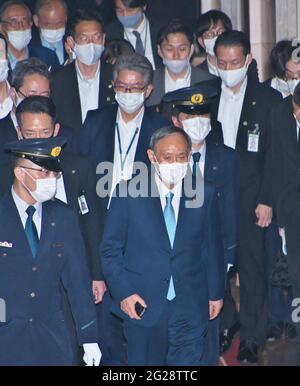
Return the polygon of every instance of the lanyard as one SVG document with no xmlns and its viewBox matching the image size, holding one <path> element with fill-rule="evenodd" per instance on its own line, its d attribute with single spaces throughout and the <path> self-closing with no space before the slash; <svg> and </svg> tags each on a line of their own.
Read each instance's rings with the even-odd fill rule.
<svg viewBox="0 0 300 386">
<path fill-rule="evenodd" d="M 124 161 L 123 159 L 122 154 L 122 149 L 120 133 L 118 123 L 116 123 L 117 134 L 118 138 L 119 150 L 120 159 L 121 171 L 122 179 L 123 177 L 123 173 L 125 164 L 130 151 L 137 136 L 139 131 L 139 128 L 137 127 L 129 145 L 126 151 Z"/>
</svg>

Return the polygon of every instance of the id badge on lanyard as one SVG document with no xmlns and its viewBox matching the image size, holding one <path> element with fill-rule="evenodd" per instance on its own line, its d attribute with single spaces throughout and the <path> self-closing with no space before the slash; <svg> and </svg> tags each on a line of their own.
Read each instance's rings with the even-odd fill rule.
<svg viewBox="0 0 300 386">
<path fill-rule="evenodd" d="M 258 153 L 259 151 L 260 132 L 260 129 L 258 124 L 256 124 L 255 127 L 254 131 L 248 131 L 248 152 L 254 153 Z"/>
</svg>

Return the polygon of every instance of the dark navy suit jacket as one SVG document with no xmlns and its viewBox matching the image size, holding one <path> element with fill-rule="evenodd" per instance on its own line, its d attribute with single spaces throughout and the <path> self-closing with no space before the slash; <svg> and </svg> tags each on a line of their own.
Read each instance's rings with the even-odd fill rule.
<svg viewBox="0 0 300 386">
<path fill-rule="evenodd" d="M 80 153 L 91 158 L 95 165 L 104 162 L 109 162 L 113 163 L 114 158 L 116 123 L 118 106 L 116 105 L 112 105 L 99 110 L 90 111 L 87 116 L 84 126 L 77 141 L 76 147 Z M 162 117 L 157 113 L 145 108 L 145 110 L 135 156 L 135 162 L 142 162 L 149 166 L 149 161 L 147 155 L 147 150 L 149 147 L 151 136 L 157 129 L 170 124 L 169 121 Z M 103 200 L 103 204 L 108 204 L 108 197 L 107 200 Z M 104 176 L 99 174 L 98 179 Z"/>
<path fill-rule="evenodd" d="M 145 301 L 148 307 L 141 321 L 132 321 L 142 326 L 153 326 L 159 319 L 166 305 L 166 300 L 171 274 L 174 280 L 177 306 L 186 316 L 195 319 L 200 325 L 204 325 L 208 322 L 209 314 L 209 300 L 219 300 L 223 298 L 224 290 L 224 263 L 215 190 L 211 185 L 205 183 L 204 206 L 193 209 L 186 207 L 187 199 L 184 194 L 181 199 L 175 239 L 173 250 L 171 247 L 166 227 L 160 200 L 154 181 L 152 187 L 155 194 L 148 197 L 133 198 L 129 196 L 125 198 L 113 198 L 109 211 L 101 247 L 101 253 L 103 272 L 113 299 L 113 306 L 112 311 L 125 320 L 129 320 L 126 314 L 121 311 L 119 302 L 134 294 L 139 294 Z"/>
<path fill-rule="evenodd" d="M 72 365 L 72 356 L 68 332 L 63 317 L 60 286 L 62 282 L 67 291 L 76 324 L 79 344 L 97 342 L 98 336 L 96 318 L 89 276 L 85 258 L 85 249 L 76 216 L 72 209 L 58 201 L 49 201 L 43 204 L 42 211 L 42 220 L 41 237 L 36 258 L 32 256 L 23 226 L 12 196 L 8 194 L 0 200 L 0 243 L 8 242 L 12 247 L 0 246 L 0 298 L 6 301 L 6 322 L 0 323 L 0 365 Z"/>
<path fill-rule="evenodd" d="M 39 59 L 45 63 L 48 67 L 56 67 L 60 66 L 60 64 L 57 56 L 55 52 L 48 48 L 44 47 L 41 44 L 40 46 L 36 45 L 32 42 L 31 41 L 28 47 L 29 51 L 29 57 L 35 57 Z"/>
<path fill-rule="evenodd" d="M 233 150 L 223 145 L 207 143 L 206 148 L 205 168 L 204 175 L 205 182 L 209 182 L 215 186 L 217 193 L 217 198 L 220 216 L 225 262 L 225 270 L 227 273 L 227 265 L 230 264 L 234 265 L 236 257 L 237 237 L 237 218 L 238 196 L 237 184 L 236 165 L 236 156 Z"/>
</svg>

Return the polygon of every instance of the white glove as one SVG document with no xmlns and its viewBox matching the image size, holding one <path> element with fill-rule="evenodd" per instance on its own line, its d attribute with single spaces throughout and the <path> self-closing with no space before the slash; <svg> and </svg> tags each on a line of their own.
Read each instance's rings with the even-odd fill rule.
<svg viewBox="0 0 300 386">
<path fill-rule="evenodd" d="M 87 344 L 83 344 L 84 354 L 83 359 L 87 366 L 99 366 L 101 360 L 102 354 L 99 347 L 97 343 L 91 343 Z"/>
</svg>

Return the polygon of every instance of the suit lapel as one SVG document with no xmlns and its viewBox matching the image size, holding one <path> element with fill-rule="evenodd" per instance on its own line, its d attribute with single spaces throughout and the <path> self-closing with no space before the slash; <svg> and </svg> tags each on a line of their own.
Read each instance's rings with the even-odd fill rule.
<svg viewBox="0 0 300 386">
<path fill-rule="evenodd" d="M 62 157 L 62 162 L 64 166 L 63 169 L 63 178 L 65 191 L 68 203 L 75 202 L 76 198 L 77 188 L 78 187 L 73 185 L 77 180 L 77 178 L 74 178 L 79 171 L 73 168 L 67 153 L 65 153 Z"/>
<path fill-rule="evenodd" d="M 70 110 L 76 117 L 73 118 L 73 121 L 82 122 L 82 115 L 81 108 L 80 95 L 78 82 L 76 70 L 75 65 L 75 61 L 69 65 L 69 70 L 68 79 L 66 79 L 66 84 L 68 84 L 72 85 L 73 89 L 71 95 L 68 95 Z"/>
<path fill-rule="evenodd" d="M 296 121 L 293 114 L 292 103 L 291 99 L 290 98 L 290 102 L 288 105 L 288 109 L 285 110 L 285 115 L 284 120 L 286 123 L 286 134 L 288 137 L 290 143 L 290 147 L 299 157 L 299 150 L 297 134 L 296 125 Z"/>
</svg>

